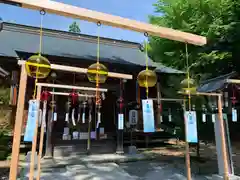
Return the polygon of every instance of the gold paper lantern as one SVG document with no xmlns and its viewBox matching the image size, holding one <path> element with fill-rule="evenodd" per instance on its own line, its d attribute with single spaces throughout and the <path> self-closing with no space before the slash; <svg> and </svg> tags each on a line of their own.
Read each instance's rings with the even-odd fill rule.
<svg viewBox="0 0 240 180">
<path fill-rule="evenodd" d="M 151 70 L 145 70 L 141 71 L 138 75 L 137 80 L 140 87 L 146 87 L 144 88 L 153 87 L 156 85 L 157 81 L 157 76 L 155 72 Z"/>
<path fill-rule="evenodd" d="M 192 93 L 196 92 L 196 88 L 197 88 L 195 81 L 193 80 L 195 79 L 187 78 L 182 81 L 181 82 L 181 86 L 182 90 L 186 93 Z"/>
<path fill-rule="evenodd" d="M 105 83 L 106 80 L 108 75 L 108 70 L 103 64 L 97 63 L 93 63 L 95 64 L 90 65 L 87 71 L 87 76 L 90 82 L 94 82 L 94 84 L 97 80 L 97 74 L 98 76 L 98 83 Z"/>
<path fill-rule="evenodd" d="M 40 79 L 45 78 L 48 76 L 51 70 L 50 61 L 49 63 L 48 59 L 40 55 L 34 55 L 30 57 L 25 64 L 26 69 L 28 76 Z"/>
</svg>

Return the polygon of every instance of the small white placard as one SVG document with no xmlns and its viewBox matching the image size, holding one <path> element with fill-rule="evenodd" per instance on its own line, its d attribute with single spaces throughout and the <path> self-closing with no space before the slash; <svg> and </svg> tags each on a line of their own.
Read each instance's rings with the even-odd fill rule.
<svg viewBox="0 0 240 180">
<path fill-rule="evenodd" d="M 124 115 L 122 114 L 118 114 L 118 128 L 119 130 L 123 130 L 124 128 Z"/>
<path fill-rule="evenodd" d="M 160 123 L 164 122 L 163 121 L 163 118 L 161 114 L 160 119 Z"/>
<path fill-rule="evenodd" d="M 202 122 L 204 122 L 205 124 L 206 120 L 206 114 L 203 113 L 202 116 Z"/>
<path fill-rule="evenodd" d="M 57 113 L 55 111 L 53 115 L 53 120 L 56 121 L 57 121 Z"/>
<path fill-rule="evenodd" d="M 215 123 L 216 118 L 216 114 L 212 114 L 212 122 Z"/>
<path fill-rule="evenodd" d="M 232 120 L 233 122 L 237 122 L 237 110 L 233 108 L 232 109 Z"/>
<path fill-rule="evenodd" d="M 168 118 L 169 122 L 172 122 L 172 115 L 170 114 L 169 113 Z"/>
</svg>

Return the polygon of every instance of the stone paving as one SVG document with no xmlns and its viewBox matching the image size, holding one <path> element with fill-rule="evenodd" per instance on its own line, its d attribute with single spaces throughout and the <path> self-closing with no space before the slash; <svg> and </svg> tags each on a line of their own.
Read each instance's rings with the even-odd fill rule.
<svg viewBox="0 0 240 180">
<path fill-rule="evenodd" d="M 103 163 L 97 164 L 89 163 L 78 165 L 70 165 L 63 168 L 52 168 L 44 169 L 41 175 L 41 180 L 51 180 L 55 179 L 62 180 L 127 180 L 125 179 L 132 180 L 155 180 L 159 179 L 168 180 L 186 180 L 185 173 L 185 169 L 176 168 L 173 164 L 169 164 L 149 161 L 142 161 L 144 162 L 120 163 L 119 165 L 115 163 Z M 203 177 L 193 175 L 193 180 L 205 180 L 210 179 L 205 176 L 201 176 Z M 20 179 L 28 179 L 28 174 L 24 174 L 26 175 Z M 37 174 L 35 171 L 35 176 Z"/>
<path fill-rule="evenodd" d="M 186 180 L 185 171 L 185 164 L 183 158 L 173 158 L 167 156 L 164 158 L 147 160 L 143 154 L 129 155 L 104 154 L 100 155 L 78 156 L 67 157 L 61 159 L 49 160 L 42 160 L 42 167 L 41 180 L 56 180 L 54 179 L 63 180 L 159 180 Z M 213 179 L 212 174 L 208 175 L 199 175 L 199 171 L 193 164 L 191 165 L 192 171 L 192 180 L 204 180 Z M 28 179 L 29 166 L 26 166 L 25 170 L 20 179 L 23 180 Z M 35 171 L 35 178 L 37 174 Z"/>
</svg>

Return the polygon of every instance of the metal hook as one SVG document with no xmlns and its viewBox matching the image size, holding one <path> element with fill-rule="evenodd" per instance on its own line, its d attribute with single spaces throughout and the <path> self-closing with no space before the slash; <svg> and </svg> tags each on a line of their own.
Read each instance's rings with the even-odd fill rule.
<svg viewBox="0 0 240 180">
<path fill-rule="evenodd" d="M 47 14 L 46 13 L 46 12 L 43 8 L 41 11 L 40 9 L 40 14 L 43 15 Z"/>
<path fill-rule="evenodd" d="M 97 23 L 97 26 L 101 26 L 101 22 L 99 20 Z"/>
</svg>

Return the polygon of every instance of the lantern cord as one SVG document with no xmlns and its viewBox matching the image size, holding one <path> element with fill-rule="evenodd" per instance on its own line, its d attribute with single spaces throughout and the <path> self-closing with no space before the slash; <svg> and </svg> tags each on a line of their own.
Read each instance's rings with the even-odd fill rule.
<svg viewBox="0 0 240 180">
<path fill-rule="evenodd" d="M 42 47 L 42 42 L 43 28 L 42 29 L 43 23 L 43 16 L 47 13 L 43 10 L 41 10 L 40 13 L 41 17 L 40 15 L 41 19 L 40 17 L 40 34 L 39 49 L 39 55 L 41 55 Z M 35 84 L 34 88 L 33 99 L 37 98 L 36 97 L 36 93 L 37 89 L 36 91 L 37 87 L 38 77 L 39 66 L 37 66 L 36 73 Z"/>
<path fill-rule="evenodd" d="M 36 71 L 36 75 L 34 87 L 33 97 L 31 98 L 36 99 L 37 83 L 38 81 L 38 75 L 39 67 L 37 67 Z"/>
<path fill-rule="evenodd" d="M 55 99 L 54 98 L 54 93 L 55 89 L 53 87 L 52 89 L 52 93 L 53 91 L 52 96 L 52 111 L 53 115 L 52 113 L 52 119 L 54 119 L 54 110 L 55 104 L 54 103 Z M 53 83 L 54 85 L 54 81 L 53 79 Z"/>
<path fill-rule="evenodd" d="M 96 105 L 100 104 L 99 93 L 99 72 L 100 74 L 99 70 L 100 66 L 99 62 L 100 58 L 100 28 L 101 24 L 99 21 L 97 24 L 98 28 L 97 28 L 98 30 L 97 35 L 98 33 L 97 40 L 97 65 L 96 80 Z"/>
<path fill-rule="evenodd" d="M 43 29 L 43 16 L 47 13 L 43 10 L 41 10 L 40 13 L 41 17 L 40 24 L 40 36 L 39 51 L 39 55 L 41 55 L 42 49 L 42 43 Z"/>
<path fill-rule="evenodd" d="M 189 111 L 191 111 L 191 102 L 190 87 L 190 80 L 189 65 L 189 59 L 188 50 L 188 46 L 186 42 L 185 46 L 186 58 L 187 73 L 187 78 L 188 82 L 187 80 L 188 84 L 188 99 Z"/>
<path fill-rule="evenodd" d="M 148 70 L 148 47 L 147 40 L 145 40 L 145 48 L 146 62 L 146 70 Z M 148 77 L 146 74 L 146 82 L 145 80 L 146 85 L 145 83 L 146 89 L 146 96 L 148 100 L 149 91 L 148 82 Z M 147 33 L 145 36 L 148 37 Z"/>
</svg>

